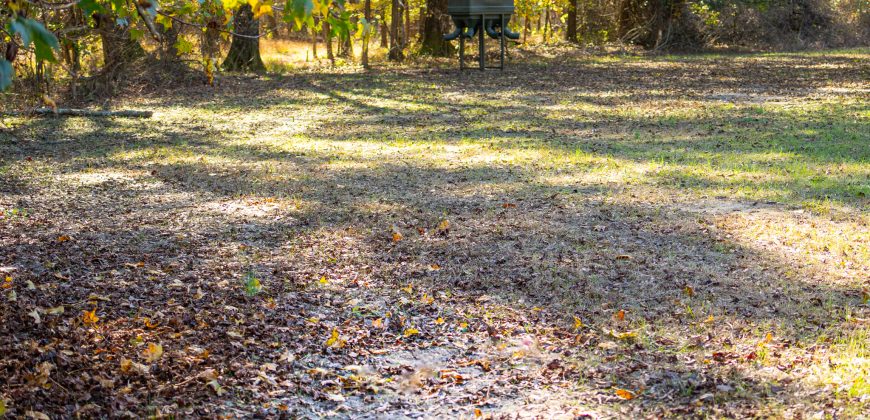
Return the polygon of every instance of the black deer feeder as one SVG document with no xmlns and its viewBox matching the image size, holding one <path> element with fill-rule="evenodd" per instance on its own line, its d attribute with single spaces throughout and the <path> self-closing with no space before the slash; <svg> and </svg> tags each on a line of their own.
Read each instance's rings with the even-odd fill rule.
<svg viewBox="0 0 870 420">
<path fill-rule="evenodd" d="M 451 17 L 456 29 L 451 33 L 444 36 L 445 40 L 450 41 L 459 38 L 460 69 L 464 69 L 465 39 L 478 35 L 479 61 L 479 69 L 492 68 L 504 69 L 505 43 L 506 38 L 517 40 L 521 34 L 510 31 L 507 25 L 514 10 L 513 0 L 448 0 L 448 13 Z M 485 61 L 485 52 L 484 33 L 492 38 L 500 40 L 500 66 L 487 67 Z"/>
</svg>

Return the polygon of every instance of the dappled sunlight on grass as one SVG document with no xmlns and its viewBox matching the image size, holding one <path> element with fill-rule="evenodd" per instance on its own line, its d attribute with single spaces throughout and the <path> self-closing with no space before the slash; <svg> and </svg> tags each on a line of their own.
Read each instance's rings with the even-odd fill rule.
<svg viewBox="0 0 870 420">
<path fill-rule="evenodd" d="M 152 121 L 62 119 L 19 122 L 19 141 L 2 140 L 0 208 L 29 207 L 36 220 L 55 217 L 57 207 L 77 222 L 63 225 L 73 236 L 117 243 L 128 260 L 144 255 L 167 258 L 199 237 L 190 265 L 207 266 L 218 283 L 247 269 L 259 268 L 264 285 L 284 292 L 294 282 L 338 294 L 352 280 L 389 290 L 413 287 L 445 293 L 471 293 L 485 297 L 485 320 L 473 318 L 467 305 L 449 309 L 489 327 L 503 314 L 547 317 L 524 325 L 522 334 L 556 331 L 582 319 L 583 327 L 558 334 L 573 341 L 568 346 L 541 345 L 585 373 L 571 383 L 586 395 L 578 404 L 619 407 L 611 388 L 627 386 L 642 393 L 634 415 L 668 416 L 685 407 L 683 414 L 709 415 L 706 406 L 734 404 L 732 415 L 763 412 L 780 417 L 801 403 L 819 410 L 828 403 L 847 406 L 844 416 L 867 408 L 868 307 L 861 294 L 870 273 L 870 158 L 866 98 L 849 91 L 819 98 L 811 81 L 794 89 L 753 85 L 756 73 L 735 70 L 728 63 L 787 66 L 808 56 L 643 58 L 590 57 L 559 64 L 589 79 L 527 73 L 533 66 L 498 74 L 516 79 L 508 83 L 488 73 L 462 75 L 425 73 L 321 75 L 297 74 L 265 80 L 233 79 L 232 93 L 188 99 L 194 103 L 179 107 L 170 99 L 153 101 L 156 113 Z M 708 89 L 688 84 L 699 63 L 718 72 Z M 337 298 L 315 310 L 362 310 Z M 823 73 L 848 64 L 802 66 Z M 824 82 L 841 86 L 867 83 L 849 80 Z M 54 227 L 40 227 L 46 237 L 58 237 Z M 126 226 L 142 221 L 141 229 L 130 235 Z M 105 211 L 120 201 L 125 211 Z M 93 225 L 108 226 L 101 232 L 90 232 Z M 34 193 L 51 189 L 68 195 Z M 405 309 L 415 300 L 403 295 Z M 274 54 L 287 55 L 276 43 Z M 266 92 L 248 99 L 248 91 Z"/>
</svg>

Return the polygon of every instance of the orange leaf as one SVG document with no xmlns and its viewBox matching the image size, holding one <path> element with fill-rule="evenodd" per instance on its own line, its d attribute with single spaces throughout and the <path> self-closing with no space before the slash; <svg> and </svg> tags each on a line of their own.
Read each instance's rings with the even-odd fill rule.
<svg viewBox="0 0 870 420">
<path fill-rule="evenodd" d="M 96 308 L 92 309 L 94 310 L 88 311 L 83 311 L 81 318 L 83 323 L 86 325 L 94 325 L 98 322 L 99 318 L 95 313 L 96 312 Z"/>
<path fill-rule="evenodd" d="M 625 311 L 623 310 L 619 310 L 616 314 L 615 316 L 617 320 L 622 321 L 625 319 Z"/>
<path fill-rule="evenodd" d="M 617 396 L 625 400 L 630 400 L 635 398 L 636 396 L 633 392 L 623 389 L 616 389 L 615 392 Z"/>
<path fill-rule="evenodd" d="M 58 243 L 59 242 L 62 243 L 70 240 L 71 238 L 67 235 L 62 235 L 57 238 Z"/>
</svg>

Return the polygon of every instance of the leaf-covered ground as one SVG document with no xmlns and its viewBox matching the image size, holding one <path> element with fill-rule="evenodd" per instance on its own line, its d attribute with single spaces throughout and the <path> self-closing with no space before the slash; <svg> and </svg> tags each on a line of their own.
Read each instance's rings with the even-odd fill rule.
<svg viewBox="0 0 870 420">
<path fill-rule="evenodd" d="M 8 416 L 82 417 L 164 415 L 187 417 L 565 417 L 760 416 L 862 418 L 870 409 L 870 81 L 870 51 L 857 50 L 799 54 L 668 57 L 572 55 L 525 57 L 502 72 L 457 72 L 450 64 L 358 72 L 305 71 L 259 78 L 224 76 L 216 89 L 192 86 L 151 97 L 119 100 L 118 107 L 155 109 L 153 119 L 10 118 L 0 137 L 0 405 Z"/>
</svg>

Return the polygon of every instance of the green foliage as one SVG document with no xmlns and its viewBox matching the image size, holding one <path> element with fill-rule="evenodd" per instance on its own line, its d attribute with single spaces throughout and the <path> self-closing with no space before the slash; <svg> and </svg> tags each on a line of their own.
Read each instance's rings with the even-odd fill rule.
<svg viewBox="0 0 870 420">
<path fill-rule="evenodd" d="M 12 83 L 12 79 L 14 70 L 10 62 L 3 58 L 0 58 L 0 91 L 5 91 Z"/>
<path fill-rule="evenodd" d="M 256 295 L 262 291 L 262 285 L 259 279 L 255 275 L 251 270 L 245 276 L 244 284 L 245 292 L 247 296 L 252 297 Z"/>
<path fill-rule="evenodd" d="M 14 33 L 19 35 L 25 48 L 33 44 L 35 52 L 36 59 L 57 62 L 52 51 L 59 48 L 59 44 L 57 38 L 40 23 L 32 19 L 17 16 L 9 22 L 8 29 L 10 33 Z"/>
</svg>

